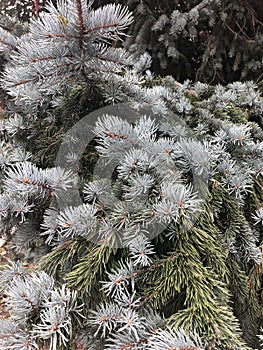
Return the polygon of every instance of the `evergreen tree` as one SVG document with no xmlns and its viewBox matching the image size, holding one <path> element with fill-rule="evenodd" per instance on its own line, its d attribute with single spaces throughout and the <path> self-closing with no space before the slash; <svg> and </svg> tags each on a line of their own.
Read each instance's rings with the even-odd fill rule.
<svg viewBox="0 0 263 350">
<path fill-rule="evenodd" d="M 59 0 L 56 6 L 49 2 L 38 17 L 32 18 L 25 35 L 2 27 L 0 47 L 7 61 L 1 79 L 2 87 L 9 97 L 6 102 L 7 112 L 0 120 L 1 151 L 0 164 L 2 170 L 0 202 L 1 229 L 14 253 L 14 259 L 33 259 L 37 271 L 26 270 L 19 261 L 10 263 L 0 273 L 1 290 L 10 318 L 0 320 L 0 349 L 72 349 L 80 347 L 99 349 L 259 349 L 262 324 L 262 233 L 263 215 L 262 172 L 263 136 L 262 127 L 263 99 L 255 83 L 249 81 L 210 86 L 205 83 L 177 82 L 172 76 L 156 77 L 150 71 L 152 60 L 149 54 L 133 56 L 115 43 L 125 39 L 128 27 L 132 25 L 132 16 L 127 7 L 112 3 L 94 9 L 91 0 Z"/>
<path fill-rule="evenodd" d="M 129 30 L 129 36 L 126 41 L 125 47 L 138 56 L 147 50 L 153 58 L 152 70 L 158 74 L 164 75 L 171 74 L 179 81 L 187 79 L 209 83 L 221 83 L 225 84 L 235 80 L 246 80 L 253 79 L 257 81 L 262 81 L 262 49 L 263 27 L 263 2 L 259 0 L 240 0 L 236 1 L 226 0 L 193 0 L 189 1 L 181 0 L 155 0 L 151 1 L 125 0 L 118 0 L 117 3 L 128 4 L 134 14 L 135 20 Z M 98 4 L 104 4 L 111 1 L 98 0 Z"/>
</svg>

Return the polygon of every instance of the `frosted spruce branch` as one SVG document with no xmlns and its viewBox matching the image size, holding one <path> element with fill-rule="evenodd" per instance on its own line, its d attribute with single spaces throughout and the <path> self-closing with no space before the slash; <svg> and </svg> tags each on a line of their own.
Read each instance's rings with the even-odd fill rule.
<svg viewBox="0 0 263 350">
<path fill-rule="evenodd" d="M 92 2 L 80 0 L 67 0 L 58 3 L 57 9 L 52 3 L 46 4 L 46 12 L 42 12 L 39 17 L 31 20 L 28 34 L 18 39 L 3 30 L 4 41 L 5 45 L 14 47 L 14 52 L 11 56 L 11 63 L 5 69 L 2 85 L 18 103 L 32 104 L 33 100 L 36 106 L 43 104 L 48 96 L 59 94 L 70 84 L 76 81 L 101 78 L 109 73 L 114 73 L 122 71 L 124 67 L 132 64 L 129 56 L 123 49 L 110 47 L 109 42 L 120 38 L 123 34 L 124 29 L 131 23 L 132 18 L 127 8 L 119 5 L 110 4 L 96 10 L 91 9 Z"/>
<path fill-rule="evenodd" d="M 43 342 L 47 342 L 50 350 L 55 350 L 62 345 L 67 346 L 72 339 L 72 320 L 78 318 L 83 319 L 81 312 L 81 306 L 77 304 L 77 295 L 75 291 L 71 291 L 63 285 L 59 288 L 55 288 L 54 283 L 54 279 L 44 272 L 32 273 L 24 273 L 21 264 L 12 264 L 0 272 L 0 279 L 4 284 L 2 296 L 4 293 L 10 315 L 10 320 L 0 319 L 0 349 L 3 350 L 8 348 L 29 350 L 38 349 Z M 40 316 L 38 322 L 34 323 L 36 316 Z"/>
</svg>

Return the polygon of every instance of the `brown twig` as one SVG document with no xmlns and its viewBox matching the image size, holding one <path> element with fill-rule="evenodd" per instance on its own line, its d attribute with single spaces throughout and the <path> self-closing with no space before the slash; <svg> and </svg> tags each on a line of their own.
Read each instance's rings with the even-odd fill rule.
<svg viewBox="0 0 263 350">
<path fill-rule="evenodd" d="M 79 36 L 79 45 L 82 49 L 83 45 L 84 30 L 83 13 L 81 0 L 75 0 L 76 2 L 78 16 L 78 20 Z"/>
</svg>

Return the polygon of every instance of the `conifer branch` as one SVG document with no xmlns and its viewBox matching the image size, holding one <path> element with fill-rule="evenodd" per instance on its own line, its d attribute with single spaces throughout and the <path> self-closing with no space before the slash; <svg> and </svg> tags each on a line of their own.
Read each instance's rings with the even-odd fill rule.
<svg viewBox="0 0 263 350">
<path fill-rule="evenodd" d="M 60 38 L 75 39 L 80 39 L 80 36 L 73 35 L 61 33 L 52 33 L 46 32 L 45 35 L 46 37 L 51 38 Z"/>
<path fill-rule="evenodd" d="M 91 27 L 93 28 L 85 29 L 83 33 L 85 35 L 86 35 L 98 30 L 98 31 L 102 29 L 114 28 L 118 27 L 119 23 L 117 22 L 113 22 L 115 23 L 110 23 L 102 25 Z"/>
<path fill-rule="evenodd" d="M 17 51 L 17 47 L 9 42 L 5 41 L 4 39 L 0 38 L 0 42 L 4 45 L 6 45 L 6 46 L 11 48 L 12 50 Z"/>
<path fill-rule="evenodd" d="M 0 194 L 1 229 L 10 238 L 12 247 L 20 254 L 41 242 L 45 254 L 39 266 L 49 272 L 59 282 L 67 281 L 83 301 L 89 327 L 84 329 L 76 293 L 63 285 L 56 289 L 54 279 L 44 273 L 24 273 L 21 265 L 15 265 L 0 272 L 1 294 L 6 296 L 11 317 L 8 321 L 0 320 L 0 347 L 33 350 L 44 341 L 52 349 L 73 347 L 73 334 L 82 332 L 86 348 L 161 350 L 166 349 L 184 350 L 209 348 L 214 349 L 247 349 L 246 342 L 255 348 L 261 312 L 258 293 L 262 271 L 261 267 L 263 210 L 261 189 L 263 144 L 263 132 L 254 120 L 262 116 L 262 96 L 253 82 L 239 82 L 215 86 L 187 81 L 179 84 L 170 76 L 154 78 L 150 71 L 151 58 L 145 54 L 135 65 L 125 50 L 110 47 L 110 43 L 121 36 L 123 31 L 132 21 L 128 9 L 112 3 L 94 11 L 85 0 L 60 0 L 55 6 L 50 3 L 39 19 L 32 19 L 28 33 L 17 41 L 18 51 L 11 54 L 3 76 L 3 86 L 17 104 L 11 108 L 20 113 L 0 120 L 1 151 L 0 166 L 4 172 Z M 137 117 L 142 109 L 148 114 L 131 121 L 107 113 L 99 118 L 93 131 L 96 137 L 91 157 L 103 156 L 104 163 L 114 166 L 114 175 L 109 179 L 91 174 L 94 164 L 89 158 L 90 145 L 81 157 L 78 169 L 84 189 L 79 190 L 83 205 L 58 207 L 57 199 L 62 190 L 66 194 L 77 182 L 74 175 L 63 168 L 50 168 L 55 157 L 56 149 L 68 129 L 86 113 L 116 102 L 131 103 Z M 200 10 L 205 23 L 211 11 L 217 11 L 219 2 L 205 0 L 188 12 L 174 11 L 170 22 L 174 37 L 196 27 Z M 67 139 L 66 166 L 79 159 L 74 146 L 80 135 Z M 159 27 L 168 25 L 169 17 L 159 20 Z M 3 36 L 4 40 L 17 46 L 11 37 Z M 164 311 L 166 318 L 159 316 L 155 310 Z M 34 156 L 25 151 L 29 147 Z M 19 147 L 22 139 L 26 146 Z M 5 53 L 12 48 L 3 47 Z"/>
</svg>

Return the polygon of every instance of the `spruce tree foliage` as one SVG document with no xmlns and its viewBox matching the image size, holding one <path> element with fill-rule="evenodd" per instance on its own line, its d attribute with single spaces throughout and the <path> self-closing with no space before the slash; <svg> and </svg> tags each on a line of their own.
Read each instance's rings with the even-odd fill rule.
<svg viewBox="0 0 263 350">
<path fill-rule="evenodd" d="M 70 291 L 64 284 L 59 288 L 54 288 L 54 279 L 46 274 L 45 272 L 29 273 L 22 266 L 21 262 L 15 263 L 11 262 L 9 267 L 4 270 L 1 274 L 1 290 L 5 295 L 8 301 L 8 308 L 10 311 L 10 318 L 7 320 L 0 320 L 1 337 L 0 343 L 1 349 L 22 349 L 27 350 L 32 349 L 37 349 L 37 342 L 48 339 L 50 345 L 50 349 L 58 349 L 62 345 L 67 348 L 72 333 L 73 323 L 82 318 L 81 307 L 76 304 L 76 291 Z M 30 327 L 33 322 L 34 326 Z"/>
<path fill-rule="evenodd" d="M 41 11 L 42 11 L 46 2 L 45 0 L 34 0 L 30 1 L 26 0 L 2 0 L 1 2 L 0 9 L 0 13 L 4 15 L 4 16 L 9 15 L 7 16 L 15 17 L 21 21 L 24 22 L 28 22 L 32 16 L 38 16 L 40 12 Z"/>
<path fill-rule="evenodd" d="M 20 263 L 10 263 L 0 274 L 2 294 L 10 311 L 10 319 L 0 321 L 0 349 L 37 349 L 47 345 L 51 349 L 72 349 L 80 342 L 88 349 L 246 349 L 259 348 L 260 332 L 262 325 L 262 170 L 263 136 L 262 128 L 263 100 L 256 84 L 251 81 L 211 86 L 204 83 L 177 82 L 170 76 L 154 78 L 150 71 L 151 57 L 145 53 L 137 61 L 123 49 L 115 47 L 113 42 L 122 38 L 133 18 L 126 7 L 112 4 L 94 10 L 91 3 L 80 0 L 62 0 L 55 6 L 50 2 L 39 17 L 31 20 L 28 33 L 20 37 L 2 29 L 2 48 L 8 60 L 2 78 L 2 86 L 11 98 L 7 102 L 9 115 L 0 120 L 1 142 L 1 186 L 0 205 L 1 227 L 16 255 L 22 253 L 29 259 L 34 255 L 39 271 L 24 271 Z M 127 102 L 139 117 L 132 123 L 123 116 L 104 114 L 97 120 L 94 130 L 94 142 L 86 148 L 79 165 L 80 191 L 83 201 L 82 205 L 59 208 L 59 195 L 76 185 L 76 174 L 54 163 L 56 153 L 67 131 L 87 114 L 101 107 Z M 115 169 L 111 182 L 106 178 L 93 178 L 92 172 L 98 156 Z M 74 161 L 74 148 L 68 155 L 68 161 Z M 161 229 L 158 235 L 153 235 L 156 227 Z"/>
<path fill-rule="evenodd" d="M 209 83 L 221 83 L 225 84 L 235 80 L 253 80 L 262 81 L 262 52 L 263 18 L 263 5 L 261 0 L 240 0 L 236 1 L 226 0 L 193 0 L 189 1 L 181 0 L 155 0 L 151 1 L 123 0 L 118 0 L 118 3 L 128 4 L 134 14 L 135 19 L 129 31 L 130 36 L 126 41 L 126 48 L 137 55 L 141 55 L 145 51 L 149 52 L 153 59 L 152 70 L 158 74 L 165 75 L 170 74 L 174 76 L 176 80 L 182 82 L 187 79 Z M 99 0 L 98 3 L 104 4 L 110 1 Z"/>
</svg>

